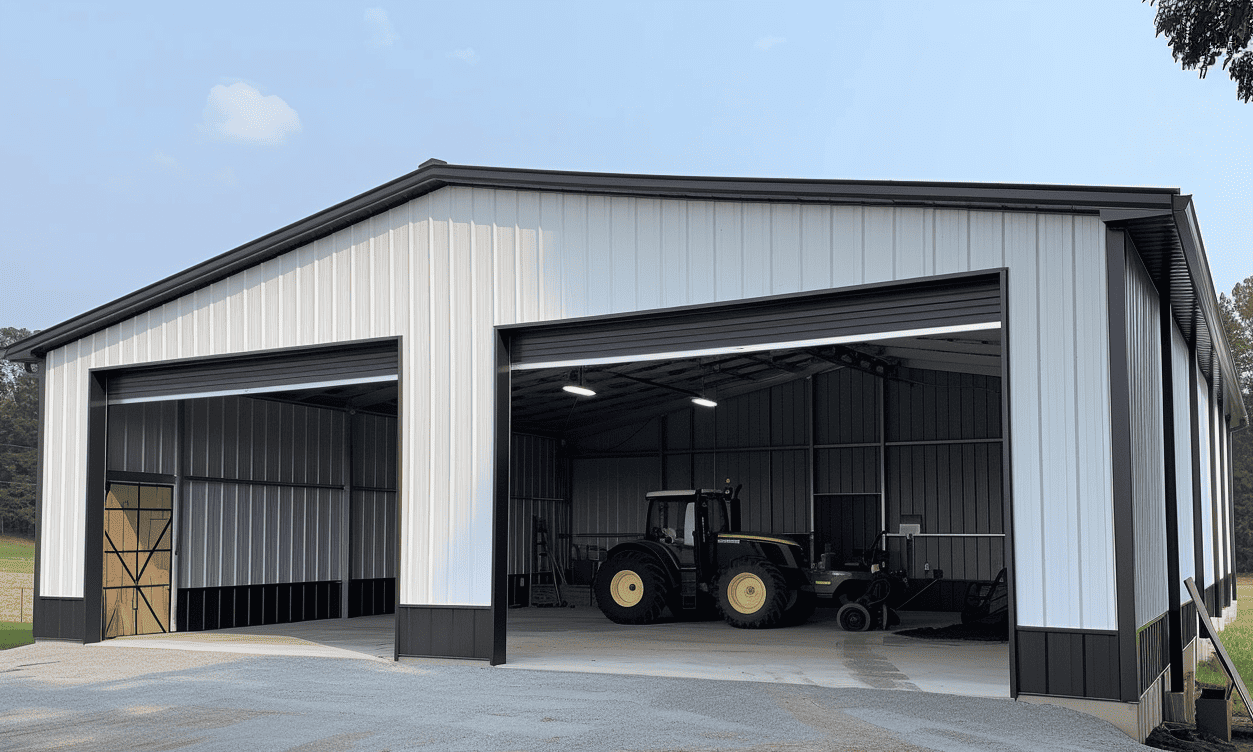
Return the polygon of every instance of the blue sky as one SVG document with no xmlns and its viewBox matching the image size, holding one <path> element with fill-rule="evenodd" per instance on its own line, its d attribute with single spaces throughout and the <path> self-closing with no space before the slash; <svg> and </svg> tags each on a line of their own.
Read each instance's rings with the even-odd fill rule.
<svg viewBox="0 0 1253 752">
<path fill-rule="evenodd" d="M 1138 2 L 683 2 L 528 2 L 129 4 L 4 3 L 0 8 L 0 62 L 4 68 L 5 117 L 0 118 L 0 165 L 6 195 L 0 205 L 0 324 L 43 329 L 417 168 L 429 156 L 460 164 L 659 174 L 1172 186 L 1194 195 L 1217 288 L 1226 291 L 1253 270 L 1253 106 L 1240 103 L 1226 74 L 1182 72 L 1153 28 L 1153 7 Z"/>
</svg>

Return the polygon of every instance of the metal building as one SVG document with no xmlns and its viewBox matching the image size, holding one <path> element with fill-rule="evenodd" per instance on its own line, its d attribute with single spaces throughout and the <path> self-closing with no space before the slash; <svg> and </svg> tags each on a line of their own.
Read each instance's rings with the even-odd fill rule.
<svg viewBox="0 0 1253 752">
<path fill-rule="evenodd" d="M 1160 721 L 1164 700 L 1192 681 L 1198 626 L 1181 581 L 1194 577 L 1215 616 L 1235 613 L 1229 433 L 1247 424 L 1191 199 L 1174 189 L 659 177 L 466 167 L 432 160 L 405 176 L 11 346 L 5 358 L 39 365 L 41 412 L 35 637 L 94 641 L 119 633 L 396 612 L 396 655 L 456 656 L 503 662 L 511 575 L 533 571 L 526 547 L 536 517 L 551 522 L 567 566 L 640 527 L 643 491 L 742 481 L 754 495 L 752 528 L 809 536 L 813 548 L 847 549 L 909 516 L 923 518 L 922 556 L 959 582 L 1011 572 L 1010 694 L 1022 700 L 1045 698 L 1114 719 L 1134 736 Z M 554 389 L 574 372 L 603 386 L 596 408 L 570 404 Z M 717 409 L 692 408 L 687 396 L 717 392 Z"/>
</svg>

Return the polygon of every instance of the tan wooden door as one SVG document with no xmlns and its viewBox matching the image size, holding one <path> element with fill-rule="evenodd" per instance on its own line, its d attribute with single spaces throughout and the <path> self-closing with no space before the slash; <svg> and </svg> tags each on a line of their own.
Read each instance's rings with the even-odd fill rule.
<svg viewBox="0 0 1253 752">
<path fill-rule="evenodd" d="M 169 632 L 172 522 L 172 487 L 110 482 L 104 511 L 103 628 L 104 638 L 141 634 Z"/>
</svg>

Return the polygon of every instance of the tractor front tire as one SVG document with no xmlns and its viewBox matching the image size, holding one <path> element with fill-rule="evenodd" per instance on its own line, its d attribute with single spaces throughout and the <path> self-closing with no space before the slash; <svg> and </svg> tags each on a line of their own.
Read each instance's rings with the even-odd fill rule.
<svg viewBox="0 0 1253 752">
<path fill-rule="evenodd" d="M 785 609 L 791 595 L 783 576 L 775 566 L 761 559 L 753 558 L 741 558 L 734 561 L 719 577 L 716 586 L 718 609 L 726 622 L 738 628 L 764 628 L 782 625 Z"/>
<path fill-rule="evenodd" d="M 837 613 L 837 621 L 843 631 L 862 632 L 871 629 L 873 622 L 869 609 L 860 603 L 850 602 L 841 607 Z"/>
<path fill-rule="evenodd" d="M 620 554 L 614 556 L 599 568 L 593 584 L 597 603 L 603 614 L 615 623 L 635 625 L 648 624 L 657 621 L 668 601 L 668 584 L 663 569 L 655 562 L 641 555 L 629 554 Z"/>
</svg>

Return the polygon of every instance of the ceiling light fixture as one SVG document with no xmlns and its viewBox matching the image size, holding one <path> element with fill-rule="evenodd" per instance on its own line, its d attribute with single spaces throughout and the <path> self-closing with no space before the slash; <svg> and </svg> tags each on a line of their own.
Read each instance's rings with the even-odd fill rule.
<svg viewBox="0 0 1253 752">
<path fill-rule="evenodd" d="M 583 370 L 581 366 L 577 371 L 570 374 L 570 381 L 573 383 L 568 383 L 562 387 L 564 391 L 583 397 L 591 397 L 596 395 L 595 391 L 585 386 L 583 382 Z M 576 380 L 576 372 L 577 374 L 577 383 Z"/>
<path fill-rule="evenodd" d="M 692 397 L 691 402 L 697 405 L 710 408 L 713 408 L 717 406 L 717 402 L 706 398 L 702 396 Z"/>
</svg>

